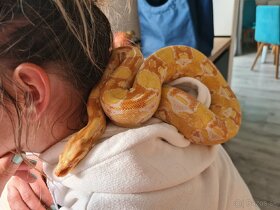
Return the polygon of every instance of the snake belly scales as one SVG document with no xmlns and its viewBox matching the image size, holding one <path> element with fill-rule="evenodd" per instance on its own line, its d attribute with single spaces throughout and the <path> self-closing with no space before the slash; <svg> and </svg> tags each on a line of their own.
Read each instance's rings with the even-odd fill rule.
<svg viewBox="0 0 280 210">
<path fill-rule="evenodd" d="M 197 50 L 186 46 L 168 46 L 157 51 L 144 60 L 141 51 L 136 47 L 127 46 L 113 49 L 110 61 L 99 84 L 94 88 L 90 94 L 87 105 L 88 119 L 88 124 L 70 138 L 60 156 L 54 172 L 59 177 L 67 175 L 86 155 L 105 131 L 106 125 L 106 116 L 116 125 L 127 127 L 138 127 L 153 116 L 176 127 L 188 140 L 195 144 L 212 145 L 223 143 L 236 135 L 239 129 L 241 122 L 241 110 L 238 100 L 229 86 L 219 71 L 211 61 L 204 55 Z M 167 83 L 182 77 L 191 77 L 196 79 L 206 85 L 210 92 L 211 96 L 211 104 L 209 109 L 198 101 L 191 95 L 175 87 L 168 86 Z"/>
</svg>

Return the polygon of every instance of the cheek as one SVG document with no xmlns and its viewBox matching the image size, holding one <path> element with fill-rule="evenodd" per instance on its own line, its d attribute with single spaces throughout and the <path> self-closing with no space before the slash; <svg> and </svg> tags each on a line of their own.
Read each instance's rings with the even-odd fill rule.
<svg viewBox="0 0 280 210">
<path fill-rule="evenodd" d="M 9 117 L 8 113 L 0 106 L 0 157 L 9 151 L 14 150 L 15 148 L 14 135 L 13 126 Z"/>
</svg>

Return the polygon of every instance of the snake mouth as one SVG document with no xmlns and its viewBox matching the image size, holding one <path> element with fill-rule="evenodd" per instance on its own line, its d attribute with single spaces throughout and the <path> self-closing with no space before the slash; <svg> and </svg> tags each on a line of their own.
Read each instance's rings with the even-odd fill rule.
<svg viewBox="0 0 280 210">
<path fill-rule="evenodd" d="M 55 170 L 55 175 L 58 177 L 62 177 L 68 174 L 68 173 L 70 169 L 70 167 L 68 167 L 64 169 L 59 171 L 60 172 L 56 171 Z"/>
<path fill-rule="evenodd" d="M 76 167 L 81 160 L 83 158 L 80 158 L 85 156 L 84 150 L 78 150 L 78 152 L 74 154 L 75 158 L 70 159 L 66 161 L 64 161 L 64 163 L 58 166 L 55 170 L 54 174 L 58 177 L 62 177 L 67 175 L 70 171 Z"/>
<path fill-rule="evenodd" d="M 79 160 L 74 160 L 70 162 L 70 163 L 60 166 L 55 169 L 54 173 L 57 177 L 61 177 L 65 176 L 78 164 Z"/>
</svg>

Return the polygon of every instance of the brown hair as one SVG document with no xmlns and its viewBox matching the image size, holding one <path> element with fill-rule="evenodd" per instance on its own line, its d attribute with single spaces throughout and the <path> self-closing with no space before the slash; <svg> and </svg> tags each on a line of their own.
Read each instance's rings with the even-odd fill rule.
<svg viewBox="0 0 280 210">
<path fill-rule="evenodd" d="M 112 34 L 109 22 L 106 17 L 97 5 L 98 1 L 90 0 L 5 0 L 0 2 L 0 58 L 8 61 L 4 69 L 15 69 L 20 63 L 29 62 L 42 66 L 51 62 L 57 64 L 61 67 L 62 71 L 52 72 L 62 77 L 77 89 L 83 93 L 82 97 L 86 100 L 90 91 L 97 83 L 100 79 L 110 57 L 110 50 L 112 42 Z M 18 114 L 18 120 L 16 128 L 20 134 L 21 122 L 20 111 L 16 99 L 11 96 L 0 80 L 0 92 L 1 90 L 0 104 L 4 105 L 4 101 L 12 102 Z M 6 77 L 6 70 L 0 69 L 1 80 Z M 15 140 L 18 147 L 20 145 L 19 140 Z M 5 108 L 6 112 L 9 109 Z"/>
</svg>

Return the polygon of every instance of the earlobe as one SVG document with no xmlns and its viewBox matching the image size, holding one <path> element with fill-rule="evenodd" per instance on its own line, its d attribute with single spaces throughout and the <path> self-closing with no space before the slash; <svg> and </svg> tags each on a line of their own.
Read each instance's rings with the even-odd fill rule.
<svg viewBox="0 0 280 210">
<path fill-rule="evenodd" d="M 16 68 L 13 73 L 13 78 L 16 83 L 19 84 L 25 95 L 29 95 L 32 97 L 33 105 L 35 109 L 36 113 L 36 118 L 39 118 L 46 109 L 49 103 L 50 97 L 50 84 L 48 75 L 43 68 L 35 64 L 29 63 L 23 63 L 16 67 Z M 26 101 L 26 107 L 30 106 L 30 105 L 28 101 Z"/>
</svg>

